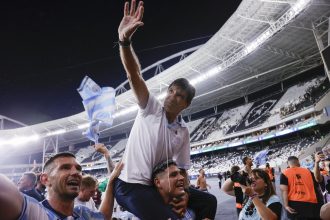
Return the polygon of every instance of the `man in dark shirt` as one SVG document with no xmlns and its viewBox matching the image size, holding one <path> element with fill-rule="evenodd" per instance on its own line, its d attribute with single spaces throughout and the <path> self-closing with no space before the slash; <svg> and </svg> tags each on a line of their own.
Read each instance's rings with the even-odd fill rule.
<svg viewBox="0 0 330 220">
<path fill-rule="evenodd" d="M 27 172 L 23 174 L 18 183 L 18 189 L 23 193 L 39 201 L 42 201 L 43 199 L 42 195 L 39 194 L 34 187 L 35 187 L 37 181 L 37 177 L 35 173 L 31 172 Z"/>
</svg>

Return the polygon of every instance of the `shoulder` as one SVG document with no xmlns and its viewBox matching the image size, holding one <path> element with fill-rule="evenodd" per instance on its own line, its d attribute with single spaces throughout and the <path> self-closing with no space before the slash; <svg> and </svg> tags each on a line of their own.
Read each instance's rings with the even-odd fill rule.
<svg viewBox="0 0 330 220">
<path fill-rule="evenodd" d="M 155 99 L 157 98 L 151 94 L 149 94 L 149 96 L 147 104 L 145 108 L 143 109 L 139 109 L 139 113 L 143 116 L 146 116 L 150 114 L 154 114 L 158 112 L 161 112 L 162 108 L 162 105 L 159 100 Z"/>
<path fill-rule="evenodd" d="M 276 195 L 272 195 L 268 200 L 266 204 L 267 207 L 273 204 L 278 203 L 280 205 L 281 205 L 281 201 L 280 197 L 279 197 Z"/>
<path fill-rule="evenodd" d="M 75 207 L 74 208 L 74 213 L 77 215 L 81 217 L 81 219 L 98 220 L 104 219 L 104 215 L 101 212 L 95 211 L 90 210 L 89 208 L 84 206 L 79 205 Z"/>
<path fill-rule="evenodd" d="M 23 195 L 23 205 L 21 214 L 19 218 L 17 219 L 22 220 L 35 219 L 46 220 L 50 219 L 51 216 L 48 216 L 48 213 L 46 209 L 35 199 L 29 196 L 25 195 Z"/>
</svg>

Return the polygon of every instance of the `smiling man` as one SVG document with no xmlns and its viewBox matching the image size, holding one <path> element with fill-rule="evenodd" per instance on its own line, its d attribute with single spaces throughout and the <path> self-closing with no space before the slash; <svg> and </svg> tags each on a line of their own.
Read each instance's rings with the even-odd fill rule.
<svg viewBox="0 0 330 220">
<path fill-rule="evenodd" d="M 185 189 L 184 184 L 184 177 L 181 175 L 180 170 L 177 165 L 172 159 L 168 161 L 164 161 L 157 165 L 153 170 L 152 179 L 153 179 L 153 183 L 158 192 L 162 199 L 165 205 L 171 206 L 174 200 L 181 202 L 182 206 L 182 212 L 180 216 L 182 220 L 187 219 L 192 220 L 190 219 L 195 219 L 195 215 L 191 210 L 187 210 L 188 200 L 188 194 Z"/>
<path fill-rule="evenodd" d="M 50 158 L 44 165 L 44 171 L 41 176 L 41 182 L 47 187 L 48 193 L 48 198 L 41 203 L 28 196 L 21 194 L 15 186 L 9 179 L 2 175 L 0 175 L 0 213 L 1 219 L 43 220 L 54 219 L 58 219 L 62 220 L 67 219 L 86 220 L 111 219 L 113 204 L 113 181 L 118 176 L 123 165 L 121 163 L 116 166 L 110 177 L 104 199 L 101 204 L 99 211 L 92 211 L 86 207 L 82 206 L 78 206 L 74 208 L 74 200 L 79 194 L 82 177 L 80 164 L 76 160 L 75 155 L 65 152 L 63 153 L 59 153 Z"/>
</svg>

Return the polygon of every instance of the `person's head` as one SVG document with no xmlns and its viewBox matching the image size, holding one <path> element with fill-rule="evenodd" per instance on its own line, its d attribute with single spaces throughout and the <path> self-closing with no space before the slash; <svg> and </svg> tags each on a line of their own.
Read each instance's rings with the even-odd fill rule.
<svg viewBox="0 0 330 220">
<path fill-rule="evenodd" d="M 41 183 L 41 173 L 38 173 L 37 176 L 37 182 L 35 188 L 42 192 L 44 192 L 46 188 L 46 186 L 45 185 Z"/>
<path fill-rule="evenodd" d="M 269 176 L 267 172 L 262 169 L 257 168 L 252 170 L 251 179 L 251 186 L 253 190 L 261 196 L 262 194 L 262 199 L 265 204 L 271 196 L 274 195 L 275 195 L 275 191 Z"/>
<path fill-rule="evenodd" d="M 330 172 L 330 158 L 326 158 L 324 161 L 324 169 L 329 172 Z"/>
<path fill-rule="evenodd" d="M 165 201 L 167 201 L 171 198 L 181 196 L 185 193 L 184 186 L 184 178 L 180 173 L 180 169 L 178 168 L 176 163 L 172 160 L 168 160 L 160 163 L 153 169 L 152 176 L 153 183 Z"/>
<path fill-rule="evenodd" d="M 174 80 L 169 86 L 167 92 L 167 94 L 164 101 L 164 107 L 166 112 L 178 115 L 179 113 L 190 105 L 194 96 L 195 96 L 195 88 L 191 85 L 187 79 L 183 78 L 181 78 Z"/>
<path fill-rule="evenodd" d="M 91 176 L 90 175 L 86 175 L 82 177 L 82 178 L 79 195 L 78 196 L 79 200 L 85 202 L 89 201 L 91 197 L 93 197 L 95 194 L 97 186 L 97 180 Z"/>
<path fill-rule="evenodd" d="M 300 167 L 299 159 L 295 156 L 291 156 L 289 157 L 288 157 L 287 161 L 288 165 L 290 168 L 295 167 Z"/>
<path fill-rule="evenodd" d="M 327 203 L 323 205 L 320 210 L 320 218 L 323 220 L 325 220 L 330 219 L 330 203 Z"/>
<path fill-rule="evenodd" d="M 242 161 L 245 166 L 252 166 L 253 164 L 253 159 L 251 157 L 247 156 L 246 156 L 244 157 L 243 157 Z"/>
<path fill-rule="evenodd" d="M 71 200 L 73 201 L 75 197 L 77 197 L 80 190 L 82 175 L 81 173 L 82 169 L 81 165 L 78 163 L 74 155 L 68 152 L 62 152 L 64 153 L 59 153 L 53 156 L 47 160 L 43 168 L 43 173 L 41 177 L 41 182 L 47 187 L 48 191 L 48 196 L 50 200 L 55 197 L 61 200 Z"/>
<path fill-rule="evenodd" d="M 240 169 L 240 167 L 236 165 L 235 165 L 231 167 L 230 175 L 231 173 L 231 175 L 237 173 Z"/>
<path fill-rule="evenodd" d="M 268 163 L 266 163 L 266 168 L 270 168 L 270 164 Z"/>
<path fill-rule="evenodd" d="M 18 183 L 18 189 L 21 191 L 33 189 L 37 181 L 37 177 L 35 173 L 31 172 L 25 172 L 20 179 Z"/>
<path fill-rule="evenodd" d="M 205 172 L 202 167 L 199 171 L 199 174 L 203 176 L 205 175 Z"/>
</svg>

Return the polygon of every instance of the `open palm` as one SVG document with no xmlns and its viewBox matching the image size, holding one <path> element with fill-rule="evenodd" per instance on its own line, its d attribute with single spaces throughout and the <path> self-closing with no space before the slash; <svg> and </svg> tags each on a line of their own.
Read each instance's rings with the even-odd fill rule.
<svg viewBox="0 0 330 220">
<path fill-rule="evenodd" d="M 142 19 L 144 10 L 143 3 L 144 2 L 140 1 L 138 6 L 136 9 L 136 0 L 132 0 L 130 8 L 129 7 L 129 3 L 127 2 L 125 3 L 124 10 L 124 16 L 122 19 L 118 29 L 119 39 L 121 41 L 125 41 L 130 40 L 132 36 L 137 29 L 139 27 L 143 25 Z"/>
</svg>

